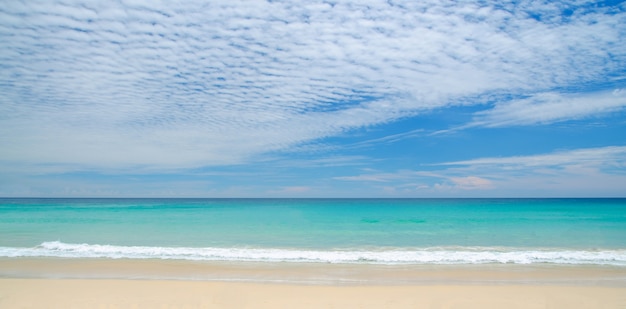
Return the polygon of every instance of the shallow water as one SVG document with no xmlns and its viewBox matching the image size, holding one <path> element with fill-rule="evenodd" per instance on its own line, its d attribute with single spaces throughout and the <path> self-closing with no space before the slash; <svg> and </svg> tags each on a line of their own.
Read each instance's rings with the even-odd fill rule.
<svg viewBox="0 0 626 309">
<path fill-rule="evenodd" d="M 0 199 L 0 257 L 30 257 L 170 259 L 226 261 L 243 261 L 403 264 L 429 264 L 540 263 L 626 266 L 626 199 Z"/>
</svg>

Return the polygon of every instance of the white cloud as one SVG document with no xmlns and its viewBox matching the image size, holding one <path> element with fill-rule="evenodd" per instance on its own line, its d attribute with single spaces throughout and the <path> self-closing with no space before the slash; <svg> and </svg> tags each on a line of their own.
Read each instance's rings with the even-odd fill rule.
<svg viewBox="0 0 626 309">
<path fill-rule="evenodd" d="M 545 124 L 566 120 L 579 119 L 591 116 L 600 115 L 624 109 L 626 106 L 626 92 L 622 88 L 611 91 L 599 92 L 586 94 L 570 95 L 565 95 L 557 93 L 541 93 L 526 99 L 515 100 L 498 104 L 492 109 L 477 113 L 474 122 L 468 126 L 502 127 L 505 126 L 522 125 Z"/>
<path fill-rule="evenodd" d="M 452 5 L 433 0 L 398 4 L 390 1 L 350 2 L 308 2 L 304 5 L 282 2 L 217 1 L 155 2 L 132 1 L 87 3 L 70 1 L 8 2 L 0 8 L 0 120 L 0 161 L 51 164 L 80 164 L 82 168 L 133 168 L 139 166 L 180 168 L 248 162 L 260 154 L 277 151 L 371 125 L 384 123 L 450 104 L 475 104 L 462 99 L 493 93 L 529 94 L 551 93 L 552 89 L 595 82 L 610 73 L 621 72 L 626 56 L 623 8 L 609 14 L 610 7 L 589 8 L 587 4 L 561 4 L 575 11 L 568 19 L 559 19 L 560 5 L 521 1 L 498 6 L 469 2 Z M 515 101 L 478 115 L 476 121 L 488 126 L 546 122 L 610 111 L 623 106 L 623 100 L 606 97 L 585 107 L 596 96 L 565 99 L 557 93 L 549 98 Z M 548 113 L 541 118 L 521 112 L 529 107 Z M 529 10 L 540 12 L 546 19 L 537 20 L 528 15 Z M 575 105 L 570 112 L 560 113 L 568 101 Z"/>
</svg>

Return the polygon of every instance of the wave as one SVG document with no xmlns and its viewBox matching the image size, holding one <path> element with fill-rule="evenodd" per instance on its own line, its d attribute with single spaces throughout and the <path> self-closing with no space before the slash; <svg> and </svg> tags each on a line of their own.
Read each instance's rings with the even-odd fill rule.
<svg viewBox="0 0 626 309">
<path fill-rule="evenodd" d="M 90 244 L 73 244 L 54 241 L 43 243 L 33 248 L 0 247 L 0 257 L 40 257 L 85 258 L 138 259 L 162 259 L 208 261 L 292 262 L 326 263 L 391 264 L 534 264 L 538 263 L 553 264 L 603 265 L 626 266 L 626 250 L 582 250 L 560 249 L 534 249 L 487 247 L 434 247 L 430 248 L 396 249 L 383 248 L 375 250 L 321 250 L 242 248 L 227 248 L 207 247 L 203 248 L 181 247 L 122 246 Z"/>
</svg>

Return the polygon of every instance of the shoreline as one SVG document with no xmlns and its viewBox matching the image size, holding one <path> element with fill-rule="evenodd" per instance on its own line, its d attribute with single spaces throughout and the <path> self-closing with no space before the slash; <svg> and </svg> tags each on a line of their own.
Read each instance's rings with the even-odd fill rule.
<svg viewBox="0 0 626 309">
<path fill-rule="evenodd" d="M 146 259 L 54 258 L 20 258 L 0 258 L 0 278 L 15 279 L 68 279 L 163 280 L 228 282 L 271 283 L 307 285 L 387 285 L 391 286 L 412 285 L 541 285 L 599 286 L 626 288 L 626 267 L 612 266 L 595 266 L 540 264 L 487 264 L 465 265 L 386 265 L 276 262 L 202 261 Z"/>
</svg>

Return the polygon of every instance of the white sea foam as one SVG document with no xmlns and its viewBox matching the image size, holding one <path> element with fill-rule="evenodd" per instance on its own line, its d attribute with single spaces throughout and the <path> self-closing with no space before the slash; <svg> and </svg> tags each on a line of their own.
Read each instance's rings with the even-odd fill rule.
<svg viewBox="0 0 626 309">
<path fill-rule="evenodd" d="M 531 264 L 536 263 L 559 264 L 603 265 L 626 266 L 626 250 L 622 249 L 603 250 L 535 249 L 480 247 L 447 247 L 387 249 L 383 248 L 376 250 L 317 250 L 242 248 L 225 248 L 207 247 L 203 248 L 183 247 L 116 246 L 110 245 L 72 244 L 55 241 L 45 242 L 38 246 L 30 248 L 0 247 L 0 257 L 37 257 L 139 259 L 166 259 L 220 261 L 292 262 L 384 264 L 485 264 L 492 263 Z"/>
</svg>

